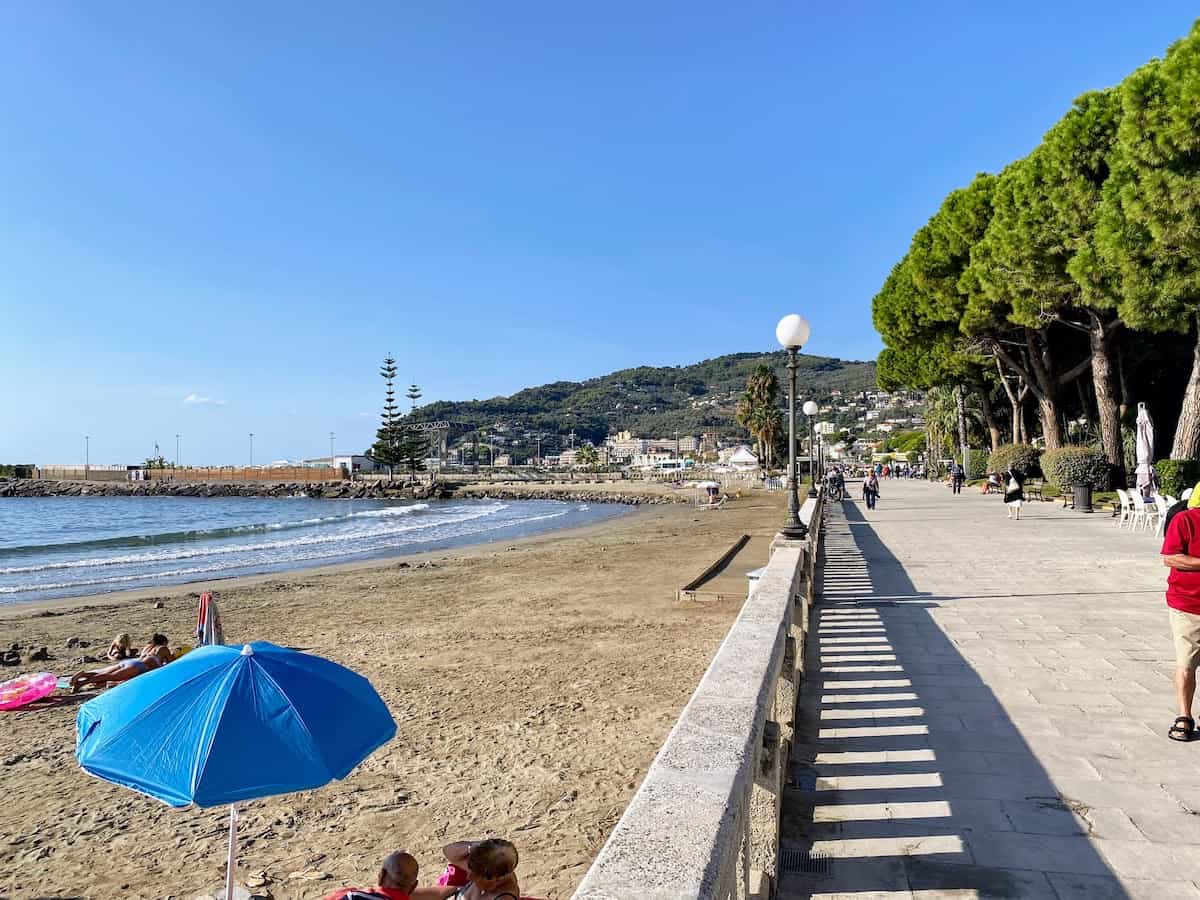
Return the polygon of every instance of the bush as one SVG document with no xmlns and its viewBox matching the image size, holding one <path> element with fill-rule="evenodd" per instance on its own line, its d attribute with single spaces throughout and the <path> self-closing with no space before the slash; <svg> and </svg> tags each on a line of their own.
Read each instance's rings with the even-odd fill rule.
<svg viewBox="0 0 1200 900">
<path fill-rule="evenodd" d="M 978 478 L 986 475 L 988 459 L 988 451 L 980 449 L 970 449 L 968 455 L 968 467 L 967 478 Z"/>
<path fill-rule="evenodd" d="M 988 471 L 1002 473 L 1010 468 L 1014 468 L 1025 475 L 1037 477 L 1042 474 L 1040 463 L 1040 451 L 1031 445 L 1021 444 L 1007 444 L 1001 446 L 988 457 Z"/>
<path fill-rule="evenodd" d="M 1065 447 L 1055 450 L 1049 450 L 1043 453 L 1040 460 L 1040 466 L 1046 480 L 1060 489 L 1066 489 L 1075 484 L 1089 484 L 1095 489 L 1103 490 L 1108 488 L 1111 475 L 1111 467 L 1102 453 L 1083 447 Z"/>
<path fill-rule="evenodd" d="M 1195 485 L 1200 479 L 1200 460 L 1184 460 L 1164 459 L 1158 461 L 1155 465 L 1156 474 L 1161 492 L 1178 498 L 1184 490 Z"/>
</svg>

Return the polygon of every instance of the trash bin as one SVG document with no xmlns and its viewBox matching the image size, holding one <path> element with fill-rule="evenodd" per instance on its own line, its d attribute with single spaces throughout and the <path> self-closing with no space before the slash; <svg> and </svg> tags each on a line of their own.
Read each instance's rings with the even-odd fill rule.
<svg viewBox="0 0 1200 900">
<path fill-rule="evenodd" d="M 1092 496 L 1092 487 L 1091 483 L 1083 484 L 1078 483 L 1073 485 L 1073 505 L 1075 510 L 1080 512 L 1093 513 Z"/>
</svg>

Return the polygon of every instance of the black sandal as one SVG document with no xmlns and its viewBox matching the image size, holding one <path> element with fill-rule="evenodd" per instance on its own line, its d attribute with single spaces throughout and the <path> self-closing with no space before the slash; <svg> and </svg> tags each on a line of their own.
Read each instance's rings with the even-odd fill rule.
<svg viewBox="0 0 1200 900">
<path fill-rule="evenodd" d="M 1195 723 L 1193 718 L 1188 716 L 1179 716 L 1175 720 L 1168 732 L 1168 737 L 1173 740 L 1177 741 L 1186 742 L 1192 740 L 1193 734 L 1195 730 Z"/>
</svg>

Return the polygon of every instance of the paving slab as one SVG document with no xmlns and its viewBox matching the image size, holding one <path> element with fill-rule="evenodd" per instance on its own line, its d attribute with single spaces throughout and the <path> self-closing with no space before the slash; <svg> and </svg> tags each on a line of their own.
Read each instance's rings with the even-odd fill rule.
<svg viewBox="0 0 1200 900">
<path fill-rule="evenodd" d="M 1170 742 L 1173 656 L 1163 597 L 1165 574 L 1153 535 L 1126 533 L 1104 514 L 1082 515 L 1053 503 L 1027 503 L 1020 522 L 1006 520 L 1000 499 L 921 482 L 887 481 L 876 511 L 850 500 L 828 511 L 822 605 L 814 611 L 805 649 L 807 677 L 797 706 L 792 785 L 785 793 L 781 845 L 830 859 L 827 875 L 782 873 L 779 898 L 896 897 L 1200 898 L 1200 746 Z"/>
</svg>

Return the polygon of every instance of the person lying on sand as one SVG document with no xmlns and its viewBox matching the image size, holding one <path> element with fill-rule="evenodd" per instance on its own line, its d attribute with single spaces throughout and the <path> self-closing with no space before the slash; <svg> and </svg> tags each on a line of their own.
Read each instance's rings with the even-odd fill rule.
<svg viewBox="0 0 1200 900">
<path fill-rule="evenodd" d="M 417 888 L 419 866 L 415 857 L 404 851 L 395 851 L 385 858 L 377 877 L 377 886 L 370 888 L 344 887 L 324 896 L 321 900 L 440 900 L 445 896 L 439 888 Z"/>
<path fill-rule="evenodd" d="M 90 685 L 102 685 L 124 682 L 172 660 L 167 637 L 156 633 L 138 657 L 119 661 L 113 665 L 94 671 L 81 671 L 70 678 L 71 692 L 77 694 L 82 687 Z"/>
<path fill-rule="evenodd" d="M 439 881 L 439 885 L 445 885 L 439 898 L 460 898 L 464 900 L 519 900 L 520 890 L 515 871 L 518 861 L 518 852 L 511 842 L 496 837 L 478 842 L 461 841 L 452 843 L 442 849 L 449 864 Z"/>
<path fill-rule="evenodd" d="M 131 649 L 131 635 L 127 633 L 123 633 L 116 636 L 111 643 L 107 653 L 106 658 L 112 661 L 118 661 L 133 657 L 133 653 Z"/>
</svg>

